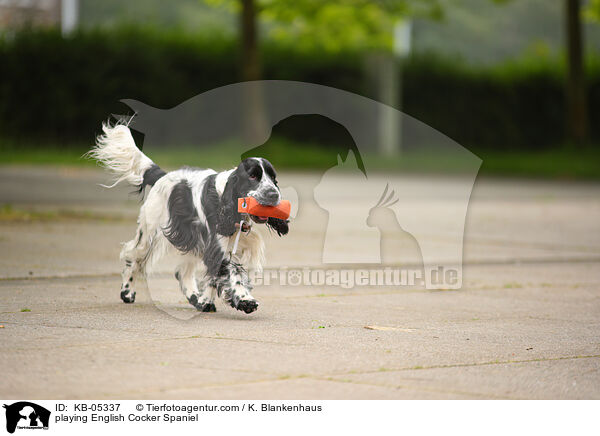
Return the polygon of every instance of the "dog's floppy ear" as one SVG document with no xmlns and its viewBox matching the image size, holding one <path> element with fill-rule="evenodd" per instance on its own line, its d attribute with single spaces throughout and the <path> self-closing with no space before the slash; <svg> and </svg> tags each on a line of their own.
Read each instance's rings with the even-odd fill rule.
<svg viewBox="0 0 600 436">
<path fill-rule="evenodd" d="M 286 235 L 288 233 L 289 229 L 289 220 L 284 220 L 276 218 L 270 217 L 269 217 L 267 221 L 266 225 L 272 229 L 280 236 Z"/>
<path fill-rule="evenodd" d="M 238 202 L 237 200 L 240 195 L 238 187 L 238 170 L 236 169 L 229 177 L 223 192 L 221 196 L 216 230 L 220 234 L 226 236 L 231 236 L 236 232 L 235 224 L 241 221 L 241 214 L 239 214 L 237 210 Z"/>
</svg>

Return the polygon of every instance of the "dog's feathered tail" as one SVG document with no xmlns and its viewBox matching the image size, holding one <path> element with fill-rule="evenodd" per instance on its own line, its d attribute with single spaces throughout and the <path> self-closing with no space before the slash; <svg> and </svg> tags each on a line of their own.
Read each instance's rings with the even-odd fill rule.
<svg viewBox="0 0 600 436">
<path fill-rule="evenodd" d="M 151 186 L 166 173 L 161 169 L 137 147 L 128 126 L 123 124 L 110 125 L 109 123 L 102 123 L 103 134 L 97 137 L 95 145 L 85 156 L 97 160 L 102 166 L 110 171 L 115 177 L 113 184 L 105 187 L 111 188 L 124 181 L 138 188 L 139 193 L 143 191 L 146 186 Z"/>
</svg>

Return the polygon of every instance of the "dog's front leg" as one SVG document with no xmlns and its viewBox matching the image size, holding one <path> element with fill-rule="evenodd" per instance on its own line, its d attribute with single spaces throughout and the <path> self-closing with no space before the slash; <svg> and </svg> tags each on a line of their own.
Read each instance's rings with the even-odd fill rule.
<svg viewBox="0 0 600 436">
<path fill-rule="evenodd" d="M 216 281 L 216 286 L 218 294 L 225 301 L 233 307 L 246 313 L 252 313 L 258 309 L 258 303 L 251 294 L 253 288 L 250 282 L 247 271 L 242 266 L 242 265 L 231 260 L 225 260 L 221 269 L 223 273 Z"/>
<path fill-rule="evenodd" d="M 228 238 L 218 237 L 213 237 L 208 241 L 203 257 L 204 262 L 207 268 L 207 276 L 210 282 L 210 286 L 216 289 L 218 296 L 235 309 L 248 313 L 256 311 L 258 307 L 258 302 L 252 297 L 251 292 L 252 288 L 247 271 L 227 252 L 228 242 Z"/>
</svg>

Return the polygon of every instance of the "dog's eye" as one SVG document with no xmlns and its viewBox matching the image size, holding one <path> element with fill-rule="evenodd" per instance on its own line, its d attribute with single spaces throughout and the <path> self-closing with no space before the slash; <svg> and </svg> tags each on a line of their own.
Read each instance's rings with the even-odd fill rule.
<svg viewBox="0 0 600 436">
<path fill-rule="evenodd" d="M 251 180 L 255 180 L 258 178 L 254 175 L 250 175 L 249 178 Z"/>
</svg>

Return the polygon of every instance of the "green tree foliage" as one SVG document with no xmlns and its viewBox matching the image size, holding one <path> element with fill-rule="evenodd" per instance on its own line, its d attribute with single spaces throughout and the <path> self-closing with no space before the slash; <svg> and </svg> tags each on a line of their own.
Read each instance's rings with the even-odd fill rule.
<svg viewBox="0 0 600 436">
<path fill-rule="evenodd" d="M 593 22 L 600 22 L 600 0 L 589 0 L 587 4 L 584 6 L 583 11 L 584 16 L 588 21 Z"/>
<path fill-rule="evenodd" d="M 392 48 L 393 28 L 395 23 L 409 16 L 422 16 L 438 18 L 442 15 L 441 0 L 420 0 L 416 1 L 400 0 L 348 0 L 333 2 L 318 0 L 255 0 L 259 18 L 267 37 L 280 43 L 292 45 L 301 50 L 319 49 L 334 52 L 347 48 L 360 49 L 388 49 Z M 232 11 L 240 11 L 240 0 L 204 0 L 210 5 L 227 8 Z"/>
</svg>

